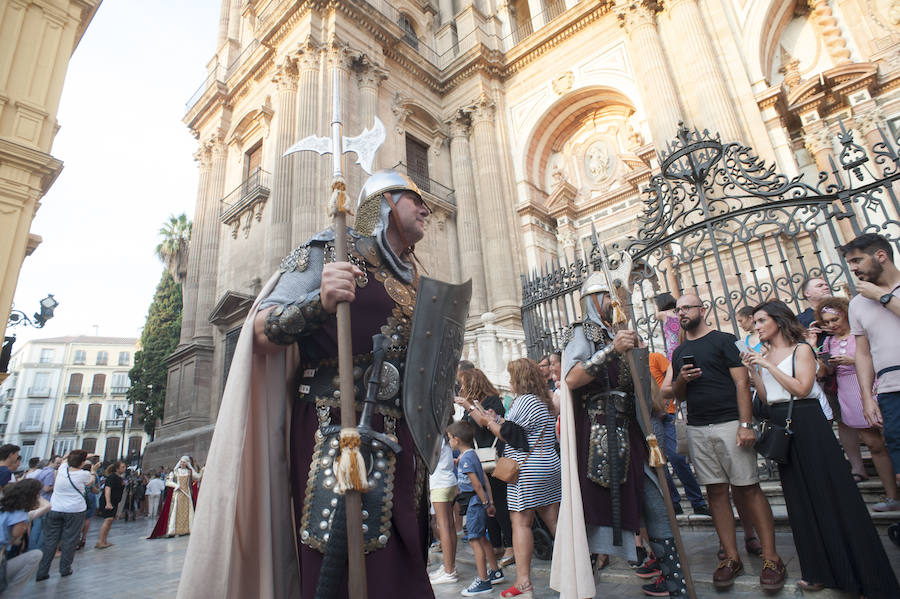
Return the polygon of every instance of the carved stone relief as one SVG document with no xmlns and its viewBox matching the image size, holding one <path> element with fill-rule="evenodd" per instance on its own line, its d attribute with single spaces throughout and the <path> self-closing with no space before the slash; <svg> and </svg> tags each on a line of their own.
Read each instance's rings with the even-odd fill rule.
<svg viewBox="0 0 900 599">
<path fill-rule="evenodd" d="M 597 140 L 590 144 L 585 152 L 584 159 L 584 167 L 586 176 L 589 181 L 593 183 L 599 183 L 607 179 L 611 175 L 614 164 L 614 150 L 608 142 L 604 140 Z"/>
</svg>

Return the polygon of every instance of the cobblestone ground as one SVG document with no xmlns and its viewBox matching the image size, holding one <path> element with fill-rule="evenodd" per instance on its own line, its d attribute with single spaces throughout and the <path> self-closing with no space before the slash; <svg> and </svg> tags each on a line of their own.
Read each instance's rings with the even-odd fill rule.
<svg viewBox="0 0 900 599">
<path fill-rule="evenodd" d="M 54 562 L 49 580 L 29 583 L 23 597 L 47 599 L 81 599 L 98 596 L 116 599 L 174 597 L 188 538 L 145 540 L 153 525 L 147 519 L 134 522 L 115 522 L 109 538 L 115 546 L 104 550 L 94 550 L 99 522 L 94 522 L 86 548 L 77 552 L 71 577 L 59 578 L 58 562 Z M 698 596 L 702 598 L 739 599 L 764 596 L 758 586 L 760 560 L 741 554 L 747 573 L 740 577 L 732 591 L 721 593 L 714 591 L 710 583 L 718 545 L 714 530 L 683 530 L 683 535 L 697 587 Z M 596 597 L 623 598 L 644 597 L 640 589 L 641 580 L 636 577 L 625 562 L 615 561 L 601 573 Z M 474 576 L 475 570 L 471 551 L 465 542 L 460 542 L 457 563 L 460 583 L 436 586 L 435 592 L 437 599 L 457 598 Z M 803 596 L 793 585 L 800 575 L 790 533 L 780 531 L 777 535 L 777 547 L 788 567 L 789 581 L 779 597 Z M 550 562 L 535 559 L 532 570 L 537 599 L 555 598 L 559 595 L 548 588 Z M 900 550 L 884 537 L 886 549 L 896 572 L 900 572 Z M 488 597 L 496 597 L 515 580 L 515 566 L 506 568 L 507 583 L 496 587 Z M 815 594 L 816 599 L 830 599 L 847 595 L 828 590 Z M 436 568 L 441 558 L 440 554 L 432 554 L 429 570 Z M 402 589 L 397 589 L 397 599 L 406 599 Z"/>
</svg>

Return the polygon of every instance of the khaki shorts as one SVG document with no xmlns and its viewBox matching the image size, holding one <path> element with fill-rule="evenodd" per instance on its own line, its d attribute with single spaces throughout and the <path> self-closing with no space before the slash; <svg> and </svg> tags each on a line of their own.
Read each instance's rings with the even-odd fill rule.
<svg viewBox="0 0 900 599">
<path fill-rule="evenodd" d="M 430 498 L 432 503 L 443 502 L 452 502 L 458 494 L 458 486 L 453 486 L 448 488 L 432 489 L 430 491 Z"/>
<path fill-rule="evenodd" d="M 696 426 L 687 426 L 691 460 L 699 483 L 703 485 L 726 483 L 736 486 L 745 486 L 758 483 L 757 454 L 753 447 L 739 447 L 736 440 L 739 420 L 715 424 Z"/>
</svg>

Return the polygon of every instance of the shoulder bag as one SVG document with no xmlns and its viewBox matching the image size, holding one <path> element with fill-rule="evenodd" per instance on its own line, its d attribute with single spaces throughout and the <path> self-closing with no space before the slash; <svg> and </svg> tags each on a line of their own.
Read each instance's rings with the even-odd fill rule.
<svg viewBox="0 0 900 599">
<path fill-rule="evenodd" d="M 86 506 L 85 510 L 89 510 L 89 504 L 88 495 L 89 491 L 86 485 L 83 491 L 79 491 L 77 487 L 72 480 L 70 474 L 68 465 L 66 471 L 67 477 L 71 485 L 82 498 L 85 502 Z"/>
<path fill-rule="evenodd" d="M 536 444 L 527 454 L 521 465 L 516 460 L 504 456 L 497 459 L 495 467 L 492 474 L 493 477 L 509 484 L 514 484 L 518 481 L 520 469 L 524 466 L 533 451 L 541 444 L 546 428 L 543 428 Z"/>
<path fill-rule="evenodd" d="M 792 393 L 789 400 L 789 405 L 784 426 L 774 423 L 768 418 L 761 419 L 757 426 L 757 439 L 754 445 L 757 452 L 764 457 L 780 464 L 787 464 L 789 460 L 789 451 L 793 433 L 791 428 L 794 397 Z M 795 377 L 796 355 L 797 348 L 795 347 L 792 357 L 792 377 Z"/>
</svg>

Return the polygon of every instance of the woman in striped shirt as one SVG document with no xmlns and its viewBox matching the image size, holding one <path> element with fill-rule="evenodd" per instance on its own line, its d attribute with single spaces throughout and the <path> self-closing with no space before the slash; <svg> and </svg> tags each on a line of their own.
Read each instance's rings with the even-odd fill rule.
<svg viewBox="0 0 900 599">
<path fill-rule="evenodd" d="M 554 536 L 561 497 L 560 459 L 554 445 L 555 420 L 549 390 L 537 364 L 526 357 L 509 362 L 507 369 L 510 376 L 510 387 L 516 397 L 505 419 L 500 417 L 494 419 L 475 403 L 471 413 L 472 419 L 505 442 L 504 456 L 518 461 L 520 468 L 518 481 L 507 486 L 508 501 L 513 531 L 513 549 L 516 561 L 516 584 L 501 593 L 502 597 L 518 597 L 525 599 L 533 598 L 533 588 L 530 576 L 530 567 L 533 550 L 532 521 L 535 510 Z"/>
</svg>

